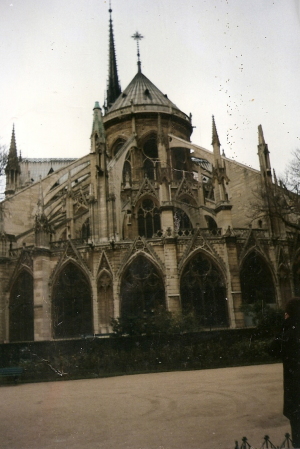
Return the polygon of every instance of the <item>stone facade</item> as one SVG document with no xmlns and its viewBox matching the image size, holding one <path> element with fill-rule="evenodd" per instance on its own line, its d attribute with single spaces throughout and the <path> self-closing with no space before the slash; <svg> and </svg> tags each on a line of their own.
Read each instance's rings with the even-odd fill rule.
<svg viewBox="0 0 300 449">
<path fill-rule="evenodd" d="M 41 180 L 28 179 L 28 167 L 17 156 L 14 130 L 6 174 L 6 198 L 0 205 L 0 342 L 71 338 L 111 332 L 111 318 L 158 314 L 164 309 L 176 313 L 193 313 L 203 328 L 244 327 L 247 323 L 240 305 L 260 300 L 275 307 L 282 306 L 291 295 L 298 292 L 299 245 L 297 234 L 289 231 L 273 218 L 254 220 L 250 210 L 258 192 L 272 182 L 269 154 L 260 126 L 258 150 L 261 169 L 257 171 L 221 155 L 219 138 L 214 118 L 212 130 L 212 151 L 191 144 L 192 119 L 182 112 L 144 76 L 139 62 L 138 72 L 129 85 L 102 114 L 99 104 L 95 103 L 90 153 L 79 159 L 59 162 L 49 173 L 40 161 Z"/>
</svg>

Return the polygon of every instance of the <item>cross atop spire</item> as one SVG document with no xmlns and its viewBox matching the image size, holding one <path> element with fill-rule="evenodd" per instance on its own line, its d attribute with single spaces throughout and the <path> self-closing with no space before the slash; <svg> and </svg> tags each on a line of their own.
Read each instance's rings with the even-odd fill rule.
<svg viewBox="0 0 300 449">
<path fill-rule="evenodd" d="M 115 101 L 121 93 L 121 89 L 118 77 L 117 66 L 115 47 L 113 29 L 112 14 L 111 1 L 109 4 L 109 16 L 110 14 L 109 23 L 109 70 L 107 90 L 107 107 L 109 108 Z"/>
<path fill-rule="evenodd" d="M 139 41 L 144 38 L 137 30 L 131 37 L 137 42 L 137 51 L 138 63 L 137 61 L 138 68 L 138 72 L 141 73 L 141 67 L 140 54 L 139 45 Z"/>
</svg>

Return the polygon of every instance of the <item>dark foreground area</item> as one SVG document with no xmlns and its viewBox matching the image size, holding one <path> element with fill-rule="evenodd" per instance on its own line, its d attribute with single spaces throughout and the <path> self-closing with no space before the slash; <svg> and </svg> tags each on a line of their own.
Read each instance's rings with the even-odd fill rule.
<svg viewBox="0 0 300 449">
<path fill-rule="evenodd" d="M 235 329 L 170 335 L 165 334 L 150 336 L 141 336 L 105 338 L 92 337 L 73 340 L 69 340 L 4 344 L 0 345 L 0 368 L 19 367 L 23 370 L 18 382 L 31 382 L 106 377 L 120 375 L 169 371 L 192 370 L 263 364 L 275 362 L 266 352 L 272 338 L 268 333 L 260 333 L 254 329 Z M 13 383 L 11 378 L 0 377 L 0 383 Z"/>
<path fill-rule="evenodd" d="M 57 449 L 61 448 L 84 449 L 222 449 L 234 449 L 236 439 L 240 442 L 243 436 L 247 436 L 250 443 L 255 447 L 261 447 L 265 434 L 269 435 L 272 442 L 279 446 L 284 439 L 284 434 L 289 431 L 288 420 L 282 416 L 282 364 L 270 364 L 265 365 L 207 370 L 146 374 L 64 382 L 46 382 L 5 386 L 0 387 L 0 432 L 2 449 Z"/>
</svg>

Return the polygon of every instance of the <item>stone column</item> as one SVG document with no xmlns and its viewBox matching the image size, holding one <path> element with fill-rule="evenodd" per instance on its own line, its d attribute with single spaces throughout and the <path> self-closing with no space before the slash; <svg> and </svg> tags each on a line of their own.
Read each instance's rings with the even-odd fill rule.
<svg viewBox="0 0 300 449">
<path fill-rule="evenodd" d="M 50 250 L 46 248 L 36 248 L 33 255 L 33 265 L 34 287 L 34 341 L 48 340 L 52 340 L 51 322 L 52 324 L 51 313 L 51 299 L 49 293 L 49 279 L 51 271 L 50 260 Z"/>
<path fill-rule="evenodd" d="M 164 246 L 164 254 L 166 274 L 166 284 L 165 282 L 167 305 L 167 309 L 171 312 L 177 312 L 181 310 L 180 296 L 179 279 L 178 274 L 177 253 L 176 242 L 174 238 L 166 238 Z"/>
<path fill-rule="evenodd" d="M 11 274 L 11 266 L 10 259 L 6 257 L 0 257 L 0 343 L 7 342 L 9 338 L 8 335 L 9 307 L 8 309 L 9 301 L 9 294 L 6 290 L 7 285 L 9 281 L 9 278 Z"/>
<path fill-rule="evenodd" d="M 229 316 L 232 328 L 244 328 L 244 315 L 241 309 L 242 302 L 242 298 L 239 267 L 236 243 L 236 236 L 226 236 L 225 239 L 226 246 L 225 257 L 227 257 L 226 264 L 228 268 L 228 308 Z"/>
</svg>

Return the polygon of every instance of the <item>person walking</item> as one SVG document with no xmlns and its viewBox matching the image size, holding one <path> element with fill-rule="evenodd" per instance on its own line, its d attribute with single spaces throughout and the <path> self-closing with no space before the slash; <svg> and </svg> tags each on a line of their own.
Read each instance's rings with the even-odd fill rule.
<svg viewBox="0 0 300 449">
<path fill-rule="evenodd" d="M 300 448 L 300 297 L 295 297 L 287 302 L 285 309 L 285 318 L 281 334 L 275 338 L 270 348 L 270 353 L 275 356 L 281 356 L 283 363 L 284 404 L 283 413 L 290 421 L 292 438 L 294 448 Z"/>
</svg>

